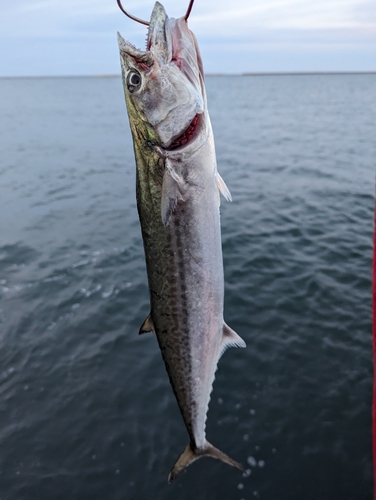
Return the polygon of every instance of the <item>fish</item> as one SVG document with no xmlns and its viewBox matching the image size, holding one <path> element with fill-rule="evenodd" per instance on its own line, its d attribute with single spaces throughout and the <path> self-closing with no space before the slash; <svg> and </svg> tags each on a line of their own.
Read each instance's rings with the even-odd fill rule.
<svg viewBox="0 0 376 500">
<path fill-rule="evenodd" d="M 168 482 L 172 481 L 191 463 L 204 456 L 216 458 L 243 471 L 242 466 L 207 441 L 205 430 L 209 402 L 219 358 L 229 346 L 246 347 L 244 340 L 224 322 L 223 312 L 224 298 L 224 279 L 220 221 L 220 192 L 227 200 L 231 200 L 231 195 L 217 168 L 213 133 L 207 107 L 203 65 L 195 34 L 188 28 L 187 17 L 169 18 L 162 4 L 156 1 L 151 16 L 147 35 L 146 50 L 140 50 L 118 34 L 123 87 L 133 141 L 136 166 L 136 196 L 146 262 L 151 310 L 140 329 L 140 334 L 153 332 L 156 336 L 169 378 L 190 439 L 189 443 L 177 460 L 168 477 Z"/>
</svg>

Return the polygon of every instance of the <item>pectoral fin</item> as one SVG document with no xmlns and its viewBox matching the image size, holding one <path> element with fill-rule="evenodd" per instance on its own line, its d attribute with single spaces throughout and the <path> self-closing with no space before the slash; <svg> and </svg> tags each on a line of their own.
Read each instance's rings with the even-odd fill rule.
<svg viewBox="0 0 376 500">
<path fill-rule="evenodd" d="M 223 329 L 223 333 L 220 353 L 220 358 L 224 352 L 230 347 L 240 347 L 245 348 L 246 344 L 242 338 L 233 330 L 225 323 L 224 324 Z"/>
<path fill-rule="evenodd" d="M 143 323 L 139 331 L 139 335 L 150 332 L 155 333 L 155 330 L 152 318 L 150 313 Z"/>
<path fill-rule="evenodd" d="M 227 186 L 222 178 L 218 172 L 215 173 L 215 178 L 217 186 L 217 187 L 220 192 L 225 198 L 228 201 L 232 201 L 231 193 L 230 192 Z"/>
<path fill-rule="evenodd" d="M 162 222 L 164 226 L 168 225 L 172 214 L 179 200 L 184 201 L 183 193 L 184 181 L 177 173 L 174 169 L 172 162 L 168 159 L 165 160 L 165 170 L 163 178 L 162 188 L 161 211 Z"/>
</svg>

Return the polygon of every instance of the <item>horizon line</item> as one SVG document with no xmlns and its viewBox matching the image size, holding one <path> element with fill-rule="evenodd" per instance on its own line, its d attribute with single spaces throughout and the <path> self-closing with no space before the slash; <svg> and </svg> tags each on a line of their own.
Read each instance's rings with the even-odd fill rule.
<svg viewBox="0 0 376 500">
<path fill-rule="evenodd" d="M 274 71 L 252 72 L 227 73 L 219 72 L 211 72 L 205 73 L 205 77 L 216 76 L 271 76 L 316 75 L 337 75 L 376 74 L 376 70 L 367 70 L 363 71 Z M 44 78 L 117 78 L 122 77 L 120 73 L 107 73 L 102 74 L 83 74 L 61 75 L 0 75 L 0 79 L 11 79 Z"/>
</svg>

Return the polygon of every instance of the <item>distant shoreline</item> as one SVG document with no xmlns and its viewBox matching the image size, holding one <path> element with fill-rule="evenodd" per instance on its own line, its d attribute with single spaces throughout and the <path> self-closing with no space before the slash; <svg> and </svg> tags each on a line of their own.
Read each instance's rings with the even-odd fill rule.
<svg viewBox="0 0 376 500">
<path fill-rule="evenodd" d="M 290 72 L 253 72 L 231 73 L 205 73 L 205 77 L 218 76 L 224 77 L 229 76 L 300 76 L 323 75 L 367 75 L 376 74 L 376 71 L 292 71 Z M 122 74 L 94 74 L 92 75 L 33 75 L 11 76 L 0 76 L 0 79 L 26 79 L 71 78 L 120 78 Z"/>
</svg>

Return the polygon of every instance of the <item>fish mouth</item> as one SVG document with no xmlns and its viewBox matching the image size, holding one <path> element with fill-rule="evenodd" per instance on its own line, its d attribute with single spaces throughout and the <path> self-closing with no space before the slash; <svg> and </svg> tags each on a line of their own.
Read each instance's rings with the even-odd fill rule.
<svg viewBox="0 0 376 500">
<path fill-rule="evenodd" d="M 198 135 L 202 125 L 203 121 L 202 114 L 197 113 L 194 117 L 189 125 L 182 134 L 177 137 L 173 141 L 169 146 L 164 149 L 174 151 L 178 149 L 183 149 L 183 147 L 186 147 L 194 141 Z"/>
</svg>

